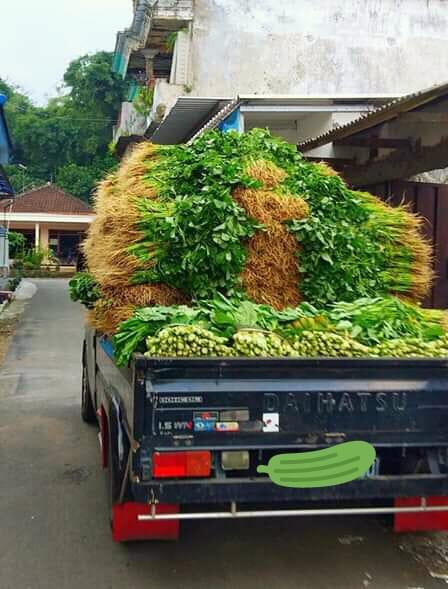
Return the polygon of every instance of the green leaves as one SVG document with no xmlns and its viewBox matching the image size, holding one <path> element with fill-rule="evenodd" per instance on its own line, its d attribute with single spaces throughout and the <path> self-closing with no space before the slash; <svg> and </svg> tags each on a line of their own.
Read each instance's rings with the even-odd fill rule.
<svg viewBox="0 0 448 589">
<path fill-rule="evenodd" d="M 88 309 L 92 309 L 101 296 L 101 292 L 99 286 L 92 276 L 86 273 L 78 273 L 69 281 L 69 291 L 71 299 L 76 302 L 79 301 Z"/>
<path fill-rule="evenodd" d="M 19 192 L 33 185 L 41 185 L 53 179 L 65 190 L 85 200 L 89 200 L 93 189 L 102 176 L 117 163 L 108 154 L 108 145 L 111 140 L 111 129 L 118 116 L 127 83 L 111 72 L 112 54 L 105 51 L 75 59 L 68 67 L 64 77 L 65 87 L 63 96 L 51 99 L 46 107 L 37 107 L 18 89 L 0 81 L 0 85 L 10 96 L 6 109 L 10 129 L 14 142 L 15 162 L 27 165 L 26 173 L 15 166 L 9 166 L 8 171 L 11 175 L 14 187 Z"/>
<path fill-rule="evenodd" d="M 171 307 L 157 306 L 137 310 L 132 318 L 122 323 L 117 334 L 113 337 L 114 352 L 116 360 L 118 366 L 123 366 L 128 363 L 133 353 L 137 351 L 145 351 L 144 343 L 147 337 L 156 335 L 159 330 L 169 325 L 187 325 L 195 323 L 200 319 L 201 313 L 200 309 L 194 309 L 184 306 L 175 306 Z"/>
<path fill-rule="evenodd" d="M 195 307 L 179 306 L 165 307 L 161 306 L 138 309 L 132 318 L 122 323 L 114 339 L 115 355 L 119 365 L 126 365 L 134 351 L 145 351 L 145 338 L 158 334 L 161 329 L 171 325 L 194 325 L 203 327 L 220 336 L 231 340 L 237 333 L 248 333 L 241 340 L 252 342 L 251 334 L 263 340 L 263 334 L 277 334 L 292 344 L 296 355 L 303 356 L 365 357 L 371 355 L 387 355 L 392 348 L 387 342 L 394 342 L 395 347 L 400 339 L 413 345 L 402 348 L 403 355 L 414 353 L 419 349 L 422 354 L 437 356 L 440 346 L 445 349 L 447 336 L 443 324 L 443 312 L 424 309 L 392 297 L 363 298 L 352 303 L 338 302 L 326 310 L 317 308 L 305 302 L 297 307 L 278 311 L 266 305 L 260 305 L 235 297 L 231 299 L 217 293 L 214 299 L 203 301 Z M 438 349 L 431 352 L 432 343 Z"/>
<path fill-rule="evenodd" d="M 381 233 L 384 229 L 381 223 L 372 223 L 371 208 L 367 207 L 360 194 L 349 189 L 340 178 L 322 174 L 317 166 L 306 163 L 302 163 L 294 169 L 285 183 L 290 190 L 298 194 L 302 194 L 310 206 L 311 213 L 308 218 L 290 223 L 290 229 L 296 236 L 302 248 L 299 258 L 299 266 L 302 274 L 300 288 L 304 298 L 320 306 L 325 306 L 337 300 L 351 301 L 364 296 L 386 295 L 391 291 L 390 282 L 384 272 L 397 252 L 397 246 L 386 248 L 386 241 Z"/>
<path fill-rule="evenodd" d="M 443 312 L 435 310 L 427 310 L 393 297 L 382 298 L 363 298 L 351 303 L 345 302 L 339 302 L 332 305 L 325 315 L 335 324 L 337 329 L 348 333 L 352 337 L 365 344 L 372 345 L 385 341 L 405 337 L 415 337 L 424 340 L 431 340 L 442 336 L 446 332 L 442 326 Z"/>
<path fill-rule="evenodd" d="M 244 174 L 239 146 L 240 136 L 227 138 L 218 133 L 211 133 L 191 146 L 173 146 L 161 148 L 161 159 L 151 170 L 151 180 L 156 182 L 160 202 L 142 201 L 140 229 L 144 235 L 132 251 L 143 261 L 147 261 L 148 244 L 152 244 L 154 255 L 154 267 L 150 270 L 136 273 L 132 282 L 161 282 L 180 289 L 199 299 L 213 296 L 215 292 L 232 293 L 238 286 L 239 276 L 243 269 L 246 259 L 245 243 L 261 226 L 247 217 L 246 212 L 232 199 L 231 190 L 237 184 L 253 186 L 254 182 Z M 233 157 L 225 156 L 230 153 Z"/>
</svg>

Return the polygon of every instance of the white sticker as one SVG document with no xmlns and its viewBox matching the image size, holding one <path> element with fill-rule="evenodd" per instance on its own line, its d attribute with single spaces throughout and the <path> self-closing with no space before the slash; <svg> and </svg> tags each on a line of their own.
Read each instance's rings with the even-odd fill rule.
<svg viewBox="0 0 448 589">
<path fill-rule="evenodd" d="M 271 432 L 279 433 L 279 413 L 263 413 L 263 432 Z"/>
</svg>

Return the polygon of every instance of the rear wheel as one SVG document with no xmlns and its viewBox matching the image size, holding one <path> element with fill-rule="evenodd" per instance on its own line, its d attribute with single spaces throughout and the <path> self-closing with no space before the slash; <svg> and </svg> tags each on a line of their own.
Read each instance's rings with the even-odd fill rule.
<svg viewBox="0 0 448 589">
<path fill-rule="evenodd" d="M 81 415 L 84 422 L 91 424 L 96 423 L 97 421 L 95 410 L 92 402 L 91 393 L 88 380 L 87 369 L 84 359 L 83 361 L 82 384 L 81 414 Z"/>
</svg>

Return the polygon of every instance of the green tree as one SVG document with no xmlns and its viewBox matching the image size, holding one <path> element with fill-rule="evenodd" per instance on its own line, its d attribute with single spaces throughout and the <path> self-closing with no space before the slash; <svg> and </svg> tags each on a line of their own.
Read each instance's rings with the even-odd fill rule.
<svg viewBox="0 0 448 589">
<path fill-rule="evenodd" d="M 105 175 L 109 171 L 117 166 L 117 161 L 111 155 L 107 154 L 103 158 L 98 157 L 89 165 L 79 165 L 74 163 L 70 163 L 63 166 L 57 171 L 56 184 L 66 191 L 85 200 L 89 200 L 92 190 Z"/>
<path fill-rule="evenodd" d="M 100 114 L 105 118 L 109 117 L 111 121 L 115 121 L 126 92 L 127 84 L 118 76 L 112 72 L 112 54 L 107 52 L 99 52 L 93 55 L 85 55 L 71 62 L 64 76 L 64 82 L 69 91 L 69 97 L 78 110 Z"/>
<path fill-rule="evenodd" d="M 19 88 L 0 79 L 0 91 L 8 96 L 6 111 L 14 145 L 14 158 L 16 165 L 8 166 L 7 171 L 16 191 L 21 191 L 23 185 L 40 184 L 55 180 L 63 189 L 88 201 L 96 184 L 101 177 L 116 164 L 107 149 L 112 137 L 112 126 L 117 119 L 120 106 L 125 93 L 126 83 L 111 71 L 112 53 L 100 52 L 93 55 L 87 55 L 73 61 L 64 75 L 65 93 L 50 100 L 46 107 L 37 107 Z M 17 164 L 26 166 L 26 174 Z"/>
</svg>

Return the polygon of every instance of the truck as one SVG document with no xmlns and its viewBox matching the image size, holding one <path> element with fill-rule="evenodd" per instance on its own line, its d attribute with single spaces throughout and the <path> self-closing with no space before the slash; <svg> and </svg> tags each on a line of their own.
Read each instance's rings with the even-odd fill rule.
<svg viewBox="0 0 448 589">
<path fill-rule="evenodd" d="M 182 520 L 360 514 L 393 514 L 395 530 L 448 529 L 448 359 L 249 358 L 157 358 L 135 353 L 127 367 L 117 367 L 110 339 L 91 328 L 86 328 L 82 354 L 82 419 L 98 425 L 102 464 L 108 480 L 108 501 L 113 539 L 118 542 L 177 538 Z M 356 440 L 367 441 L 376 448 L 376 460 L 366 475 L 346 484 L 317 488 L 289 488 L 274 484 L 266 474 L 259 474 L 257 468 L 279 454 L 313 451 Z"/>
</svg>

